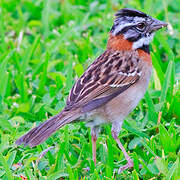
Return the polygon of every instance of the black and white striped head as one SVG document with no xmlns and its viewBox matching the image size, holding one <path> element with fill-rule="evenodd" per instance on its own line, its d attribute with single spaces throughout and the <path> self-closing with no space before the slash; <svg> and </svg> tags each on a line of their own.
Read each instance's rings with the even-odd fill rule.
<svg viewBox="0 0 180 180">
<path fill-rule="evenodd" d="M 115 17 L 114 23 L 111 30 L 111 34 L 115 36 L 119 35 L 123 35 L 125 39 L 131 41 L 129 42 L 133 42 L 133 44 L 132 48 L 135 49 L 139 49 L 141 48 L 147 51 L 149 51 L 149 44 L 153 38 L 154 34 L 155 31 L 163 27 L 167 27 L 167 23 L 163 22 L 152 17 L 140 11 L 132 9 L 126 8 L 123 9 L 119 10 L 115 15 L 116 19 Z"/>
</svg>

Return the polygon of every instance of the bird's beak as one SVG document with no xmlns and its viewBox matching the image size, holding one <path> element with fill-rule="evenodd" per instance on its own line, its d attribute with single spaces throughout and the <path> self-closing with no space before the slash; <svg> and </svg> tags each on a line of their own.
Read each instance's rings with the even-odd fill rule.
<svg viewBox="0 0 180 180">
<path fill-rule="evenodd" d="M 152 32 L 156 31 L 164 27 L 167 27 L 169 25 L 167 23 L 153 18 L 152 21 L 153 19 L 152 23 L 149 28 L 149 31 Z"/>
</svg>

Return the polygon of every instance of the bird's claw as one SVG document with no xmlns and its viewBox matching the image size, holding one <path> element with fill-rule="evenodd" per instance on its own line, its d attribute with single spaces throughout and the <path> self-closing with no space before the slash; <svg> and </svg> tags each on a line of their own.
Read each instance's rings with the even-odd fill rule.
<svg viewBox="0 0 180 180">
<path fill-rule="evenodd" d="M 123 171 L 129 168 L 132 168 L 134 165 L 133 161 L 130 159 L 129 159 L 127 164 L 123 166 L 118 169 L 118 174 L 119 174 Z"/>
</svg>

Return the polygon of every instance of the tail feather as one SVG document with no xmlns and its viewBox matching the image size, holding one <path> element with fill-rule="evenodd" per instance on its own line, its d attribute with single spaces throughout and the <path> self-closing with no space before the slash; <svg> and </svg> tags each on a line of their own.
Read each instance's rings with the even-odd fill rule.
<svg viewBox="0 0 180 180">
<path fill-rule="evenodd" d="M 76 111 L 69 112 L 67 113 L 64 111 L 61 112 L 61 113 L 49 119 L 38 126 L 34 128 L 24 135 L 17 140 L 16 143 L 17 145 L 24 144 L 25 146 L 30 145 L 28 146 L 33 147 L 40 144 L 46 140 L 49 136 L 57 130 L 64 125 L 73 121 L 79 117 L 80 116 L 78 112 Z"/>
</svg>

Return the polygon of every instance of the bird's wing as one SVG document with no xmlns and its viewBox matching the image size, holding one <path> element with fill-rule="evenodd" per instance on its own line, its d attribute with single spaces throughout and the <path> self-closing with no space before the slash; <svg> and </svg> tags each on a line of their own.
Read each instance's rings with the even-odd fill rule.
<svg viewBox="0 0 180 180">
<path fill-rule="evenodd" d="M 141 75 L 141 67 L 139 61 L 139 56 L 134 51 L 132 52 L 106 50 L 103 54 L 98 57 L 88 68 L 85 72 L 80 78 L 74 85 L 71 91 L 67 100 L 67 104 L 65 108 L 66 110 L 71 109 L 74 107 L 78 107 L 82 108 L 81 112 L 87 112 L 97 108 L 103 105 L 124 91 L 128 88 L 133 84 L 138 81 Z"/>
</svg>

